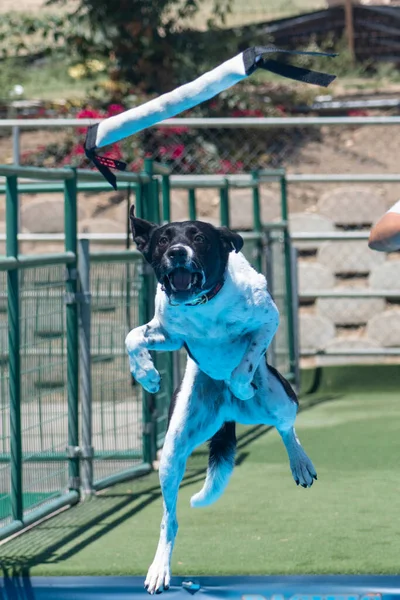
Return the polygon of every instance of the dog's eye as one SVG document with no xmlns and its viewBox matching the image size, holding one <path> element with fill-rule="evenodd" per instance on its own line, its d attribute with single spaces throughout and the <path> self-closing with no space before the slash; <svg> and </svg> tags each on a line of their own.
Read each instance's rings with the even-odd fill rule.
<svg viewBox="0 0 400 600">
<path fill-rule="evenodd" d="M 158 241 L 158 245 L 161 246 L 165 246 L 168 242 L 168 238 L 165 236 L 161 236 L 159 240 Z"/>
<path fill-rule="evenodd" d="M 205 238 L 202 234 L 198 234 L 194 237 L 194 241 L 199 243 L 203 243 L 205 242 Z"/>
</svg>

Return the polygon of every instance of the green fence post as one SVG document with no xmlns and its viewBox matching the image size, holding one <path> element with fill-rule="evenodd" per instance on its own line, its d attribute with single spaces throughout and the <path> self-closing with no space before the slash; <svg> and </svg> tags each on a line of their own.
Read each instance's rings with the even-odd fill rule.
<svg viewBox="0 0 400 600">
<path fill-rule="evenodd" d="M 153 395 L 143 390 L 143 444 L 144 462 L 151 464 L 156 456 L 156 429 L 154 419 L 154 415 L 151 410 L 154 403 Z M 156 205 L 158 202 L 157 190 L 154 184 L 154 163 L 152 159 L 145 159 L 144 164 L 144 171 L 151 180 L 144 187 L 143 218 L 155 223 L 159 223 L 159 212 Z M 143 263 L 142 288 L 143 298 L 143 303 L 141 319 L 141 323 L 147 323 L 154 316 L 154 301 L 156 289 L 156 281 L 153 272 L 146 263 Z M 153 352 L 152 356 L 154 363 L 157 369 L 157 357 Z"/>
<path fill-rule="evenodd" d="M 78 391 L 79 387 L 79 342 L 77 290 L 77 185 L 76 170 L 72 179 L 66 179 L 64 183 L 65 221 L 65 251 L 75 254 L 75 261 L 67 265 L 66 274 L 66 319 L 67 341 L 67 384 L 68 406 L 68 449 L 67 454 L 69 462 L 69 489 L 78 491 L 80 487 L 79 442 L 79 425 L 78 421 L 79 405 Z"/>
<path fill-rule="evenodd" d="M 162 194 L 163 216 L 163 223 L 167 223 L 171 221 L 170 210 L 170 180 L 169 175 L 162 175 Z"/>
<path fill-rule="evenodd" d="M 285 272 L 285 282 L 287 301 L 288 336 L 289 356 L 289 362 L 290 374 L 293 380 L 297 371 L 296 360 L 295 335 L 293 304 L 292 268 L 291 243 L 288 227 L 286 224 L 284 231 Z M 285 173 L 280 176 L 281 200 L 281 220 L 287 224 L 288 218 L 287 193 L 287 186 L 286 175 Z"/>
<path fill-rule="evenodd" d="M 143 203 L 144 189 L 144 185 L 141 181 L 136 188 L 135 199 L 135 215 L 140 218 L 143 218 Z"/>
<path fill-rule="evenodd" d="M 142 419 L 143 427 L 142 436 L 143 458 L 144 463 L 151 464 L 153 455 L 152 442 L 152 424 L 150 408 L 151 395 L 141 387 L 142 405 Z M 140 276 L 139 311 L 139 321 L 141 325 L 148 322 L 148 275 L 146 272 L 146 265 L 143 260 L 141 267 Z"/>
<path fill-rule="evenodd" d="M 130 221 L 130 215 L 131 197 L 131 193 L 132 189 L 130 184 L 128 184 L 127 191 L 127 197 L 126 195 L 127 201 L 126 223 L 126 241 L 125 246 L 127 250 L 129 250 L 131 245 Z"/>
<path fill-rule="evenodd" d="M 229 227 L 230 223 L 229 214 L 229 201 L 228 182 L 226 182 L 226 185 L 220 189 L 220 222 L 222 226 Z"/>
<path fill-rule="evenodd" d="M 144 185 L 145 193 L 142 218 L 146 219 L 153 222 L 158 223 L 160 219 L 157 192 L 158 188 L 155 184 L 156 180 L 154 178 L 154 161 L 147 157 L 144 161 L 144 170 L 150 181 Z"/>
<path fill-rule="evenodd" d="M 19 295 L 19 269 L 10 269 L 7 274 L 8 310 L 9 344 L 9 383 L 10 405 L 10 440 L 11 462 L 11 504 L 12 516 L 15 521 L 22 521 L 23 515 L 22 462 L 21 417 L 21 383 L 20 360 L 20 318 Z M 17 176 L 11 175 L 6 178 L 6 247 L 7 257 L 18 257 L 18 197 Z"/>
<path fill-rule="evenodd" d="M 131 327 L 131 317 L 130 319 L 131 311 L 131 266 L 129 262 L 126 263 L 125 286 L 125 305 L 126 319 L 127 331 L 130 331 Z M 127 201 L 126 224 L 126 249 L 129 250 L 131 246 L 130 215 L 131 197 L 131 193 L 132 189 L 129 183 L 127 190 Z"/>
<path fill-rule="evenodd" d="M 252 188 L 253 204 L 253 221 L 254 231 L 261 234 L 262 230 L 262 226 L 260 208 L 259 178 L 258 171 L 253 171 L 251 175 L 253 181 L 257 181 L 257 186 Z M 262 242 L 260 238 L 257 243 L 257 255 L 255 265 L 258 271 L 262 273 Z"/>
<path fill-rule="evenodd" d="M 158 223 L 159 224 L 161 223 L 160 204 L 160 184 L 158 179 L 154 178 L 152 181 L 152 190 L 154 217 L 154 222 Z"/>
<path fill-rule="evenodd" d="M 196 220 L 196 212 L 197 214 L 196 207 L 196 200 L 195 189 L 192 188 L 188 190 L 189 211 L 189 220 Z"/>
</svg>

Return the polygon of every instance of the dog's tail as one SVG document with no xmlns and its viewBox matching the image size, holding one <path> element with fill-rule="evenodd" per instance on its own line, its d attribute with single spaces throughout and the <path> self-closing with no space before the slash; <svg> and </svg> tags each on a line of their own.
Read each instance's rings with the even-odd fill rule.
<svg viewBox="0 0 400 600">
<path fill-rule="evenodd" d="M 196 494 L 191 499 L 191 507 L 202 507 L 207 506 L 215 502 L 223 493 L 226 488 L 235 465 L 236 439 L 235 426 L 235 422 L 226 422 L 220 429 L 211 439 L 209 443 L 209 459 L 206 479 L 202 490 Z"/>
</svg>

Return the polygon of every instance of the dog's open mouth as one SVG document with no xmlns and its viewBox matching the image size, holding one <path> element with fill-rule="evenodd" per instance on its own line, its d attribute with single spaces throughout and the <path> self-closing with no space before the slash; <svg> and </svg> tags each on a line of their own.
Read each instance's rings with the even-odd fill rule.
<svg viewBox="0 0 400 600">
<path fill-rule="evenodd" d="M 168 273 L 164 278 L 163 282 L 165 287 L 170 287 L 173 292 L 188 292 L 193 289 L 200 289 L 202 284 L 203 277 L 201 273 L 197 271 L 194 272 L 182 267 L 177 267 Z"/>
</svg>

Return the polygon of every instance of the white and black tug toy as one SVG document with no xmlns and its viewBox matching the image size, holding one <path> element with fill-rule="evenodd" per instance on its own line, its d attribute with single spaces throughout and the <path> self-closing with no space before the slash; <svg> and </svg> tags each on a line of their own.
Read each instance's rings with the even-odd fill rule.
<svg viewBox="0 0 400 600">
<path fill-rule="evenodd" d="M 121 140 L 166 119 L 173 117 L 185 110 L 189 109 L 213 97 L 251 75 L 255 70 L 260 68 L 288 78 L 319 86 L 326 87 L 334 80 L 335 76 L 276 61 L 268 58 L 269 54 L 279 53 L 307 55 L 319 55 L 331 57 L 335 54 L 283 50 L 271 45 L 266 47 L 251 47 L 196 79 L 142 105 L 106 119 L 88 128 L 85 143 L 85 153 L 111 185 L 116 189 L 116 178 L 109 168 L 125 171 L 126 163 L 96 154 L 97 150 Z"/>
</svg>

